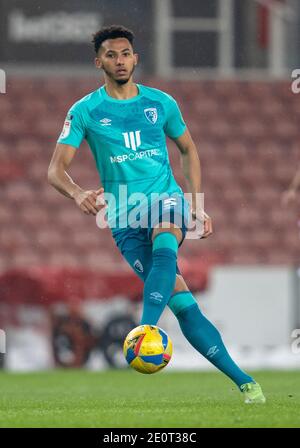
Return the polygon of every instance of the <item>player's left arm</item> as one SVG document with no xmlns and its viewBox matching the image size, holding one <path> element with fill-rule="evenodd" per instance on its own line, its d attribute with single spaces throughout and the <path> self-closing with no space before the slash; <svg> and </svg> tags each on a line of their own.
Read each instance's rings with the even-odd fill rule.
<svg viewBox="0 0 300 448">
<path fill-rule="evenodd" d="M 299 167 L 291 181 L 289 188 L 283 193 L 282 198 L 282 202 L 284 206 L 288 205 L 296 200 L 297 194 L 297 192 L 300 186 L 300 167 Z"/>
<path fill-rule="evenodd" d="M 197 202 L 196 197 L 201 191 L 201 165 L 199 156 L 197 150 L 196 146 L 192 138 L 188 129 L 186 129 L 184 133 L 180 136 L 176 138 L 172 138 L 179 150 L 181 154 L 181 158 L 183 171 L 189 187 L 189 189 L 192 194 L 192 214 L 194 218 L 199 215 L 204 217 L 204 232 L 201 238 L 205 238 L 212 234 L 212 221 L 210 217 L 203 211 L 197 210 Z"/>
</svg>

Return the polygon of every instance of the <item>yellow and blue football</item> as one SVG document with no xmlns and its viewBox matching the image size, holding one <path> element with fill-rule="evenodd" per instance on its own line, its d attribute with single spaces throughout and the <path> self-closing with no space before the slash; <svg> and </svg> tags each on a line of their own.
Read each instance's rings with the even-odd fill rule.
<svg viewBox="0 0 300 448">
<path fill-rule="evenodd" d="M 161 370 L 169 363 L 172 355 L 172 342 L 167 333 L 157 326 L 149 325 L 140 325 L 129 332 L 124 342 L 123 349 L 124 355 L 129 365 L 137 371 L 146 374 L 151 374 Z"/>
</svg>

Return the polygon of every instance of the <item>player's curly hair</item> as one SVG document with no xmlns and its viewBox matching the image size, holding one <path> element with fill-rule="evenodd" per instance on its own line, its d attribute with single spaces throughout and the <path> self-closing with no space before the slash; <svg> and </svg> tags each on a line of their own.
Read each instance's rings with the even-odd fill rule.
<svg viewBox="0 0 300 448">
<path fill-rule="evenodd" d="M 112 26 L 108 26 L 101 28 L 97 33 L 93 34 L 93 38 L 92 43 L 94 44 L 94 48 L 97 55 L 99 49 L 104 41 L 108 39 L 125 38 L 133 45 L 134 35 L 134 33 L 129 29 L 121 25 L 110 25 Z"/>
</svg>

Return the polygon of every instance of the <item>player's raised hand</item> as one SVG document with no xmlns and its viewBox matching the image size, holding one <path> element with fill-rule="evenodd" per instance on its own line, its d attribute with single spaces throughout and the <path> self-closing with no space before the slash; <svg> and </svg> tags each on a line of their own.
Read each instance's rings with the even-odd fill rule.
<svg viewBox="0 0 300 448">
<path fill-rule="evenodd" d="M 96 190 L 81 190 L 77 191 L 74 195 L 74 199 L 79 208 L 85 213 L 88 214 L 96 215 L 102 208 L 107 207 L 104 198 L 100 196 L 104 193 L 104 189 L 102 187 Z"/>
</svg>

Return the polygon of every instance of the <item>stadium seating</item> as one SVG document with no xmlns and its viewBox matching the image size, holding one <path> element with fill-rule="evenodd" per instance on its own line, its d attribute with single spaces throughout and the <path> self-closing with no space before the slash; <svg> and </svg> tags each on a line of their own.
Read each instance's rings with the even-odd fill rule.
<svg viewBox="0 0 300 448">
<path fill-rule="evenodd" d="M 282 208 L 280 201 L 282 191 L 287 187 L 299 161 L 300 132 L 299 121 L 300 110 L 299 98 L 291 93 L 289 83 L 275 82 L 171 82 L 152 79 L 146 83 L 165 90 L 176 97 L 199 150 L 201 158 L 206 209 L 214 221 L 214 236 L 202 241 L 187 240 L 180 251 L 181 260 L 191 257 L 222 263 L 257 264 L 299 264 L 299 229 L 297 223 L 297 204 L 286 209 Z M 101 230 L 96 227 L 94 218 L 81 213 L 72 202 L 55 192 L 47 183 L 47 168 L 66 113 L 71 104 L 98 86 L 94 81 L 87 79 L 16 79 L 12 79 L 7 93 L 0 98 L 0 180 L 1 272 L 11 269 L 33 266 L 92 268 L 104 271 L 129 269 L 117 250 L 108 230 Z M 97 188 L 100 184 L 91 154 L 85 143 L 79 150 L 70 172 L 78 183 L 87 188 Z M 174 144 L 170 143 L 170 157 L 174 172 L 180 183 L 184 186 L 184 179 L 180 169 L 179 156 Z"/>
</svg>

